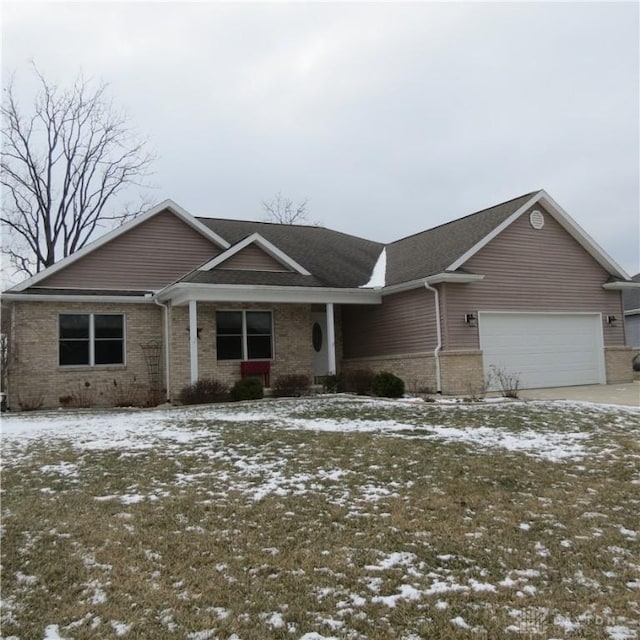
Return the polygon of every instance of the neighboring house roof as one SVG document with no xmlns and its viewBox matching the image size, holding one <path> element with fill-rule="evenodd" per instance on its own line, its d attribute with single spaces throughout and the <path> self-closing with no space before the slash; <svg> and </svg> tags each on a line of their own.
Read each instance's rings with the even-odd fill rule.
<svg viewBox="0 0 640 640">
<path fill-rule="evenodd" d="M 623 291 L 623 306 L 625 313 L 634 312 L 640 314 L 640 288 L 636 289 L 628 289 Z M 640 283 L 640 272 L 631 278 L 632 281 Z"/>
</svg>

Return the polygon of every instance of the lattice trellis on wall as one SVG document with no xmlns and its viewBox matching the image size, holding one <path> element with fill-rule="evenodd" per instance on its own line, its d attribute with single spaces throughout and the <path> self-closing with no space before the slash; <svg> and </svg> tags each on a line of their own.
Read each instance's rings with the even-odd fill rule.
<svg viewBox="0 0 640 640">
<path fill-rule="evenodd" d="M 140 346 L 143 351 L 148 373 L 149 384 L 151 388 L 160 388 L 161 382 L 160 359 L 161 361 L 161 343 L 158 341 L 149 341 L 151 342 L 141 343 Z"/>
</svg>

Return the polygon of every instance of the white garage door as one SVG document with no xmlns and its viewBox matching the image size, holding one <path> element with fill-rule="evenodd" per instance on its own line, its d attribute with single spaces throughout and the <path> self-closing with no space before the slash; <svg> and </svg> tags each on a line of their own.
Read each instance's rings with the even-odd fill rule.
<svg viewBox="0 0 640 640">
<path fill-rule="evenodd" d="M 601 318 L 599 314 L 511 313 L 498 313 L 480 312 L 479 317 L 480 346 L 483 352 L 485 373 L 489 374 L 494 366 L 518 377 L 522 389 L 602 383 L 605 381 L 603 343 Z"/>
</svg>

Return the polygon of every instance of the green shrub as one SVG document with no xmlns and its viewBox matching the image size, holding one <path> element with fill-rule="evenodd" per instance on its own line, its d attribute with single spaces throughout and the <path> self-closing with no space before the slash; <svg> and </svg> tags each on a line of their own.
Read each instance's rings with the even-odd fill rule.
<svg viewBox="0 0 640 640">
<path fill-rule="evenodd" d="M 259 378 L 255 377 L 249 377 L 237 381 L 231 389 L 231 396 L 232 400 L 237 401 L 262 399 L 264 395 L 263 384 Z"/>
<path fill-rule="evenodd" d="M 366 369 L 358 369 L 347 372 L 344 377 L 345 389 L 346 391 L 360 395 L 370 395 L 372 391 L 372 385 L 374 377 L 373 371 Z"/>
<path fill-rule="evenodd" d="M 208 378 L 203 378 L 192 384 L 184 387 L 180 392 L 178 398 L 181 403 L 187 405 L 220 402 L 229 400 L 229 394 L 227 386 L 217 380 Z"/>
<path fill-rule="evenodd" d="M 341 392 L 345 390 L 344 379 L 342 375 L 330 374 L 332 375 L 327 375 L 322 378 L 322 383 L 324 393 L 337 393 Z"/>
<path fill-rule="evenodd" d="M 392 373 L 388 372 L 381 372 L 376 374 L 373 380 L 372 387 L 373 393 L 377 396 L 384 397 L 398 398 L 404 396 L 405 386 L 403 380 Z"/>
<path fill-rule="evenodd" d="M 272 387 L 273 395 L 276 397 L 294 397 L 308 394 L 310 387 L 310 382 L 308 376 L 301 374 L 290 374 L 277 377 Z"/>
</svg>

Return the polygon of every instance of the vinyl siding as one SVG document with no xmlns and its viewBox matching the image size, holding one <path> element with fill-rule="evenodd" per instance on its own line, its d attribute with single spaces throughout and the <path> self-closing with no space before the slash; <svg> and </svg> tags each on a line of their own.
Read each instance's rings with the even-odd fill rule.
<svg viewBox="0 0 640 640">
<path fill-rule="evenodd" d="M 255 244 L 250 244 L 240 251 L 215 267 L 216 269 L 239 270 L 266 271 L 273 271 L 286 272 L 290 270 Z"/>
<path fill-rule="evenodd" d="M 432 351 L 436 345 L 436 329 L 434 295 L 425 289 L 417 289 L 411 291 L 385 296 L 381 305 L 343 305 L 344 358 L 353 358 L 400 354 L 422 353 Z"/>
<path fill-rule="evenodd" d="M 625 317 L 626 340 L 626 344 L 631 347 L 638 349 L 640 349 L 640 314 L 636 314 L 634 315 L 629 315 Z"/>
<path fill-rule="evenodd" d="M 483 311 L 580 312 L 596 312 L 622 319 L 621 296 L 619 292 L 603 290 L 602 286 L 609 278 L 609 274 L 545 211 L 545 226 L 539 231 L 530 226 L 528 212 L 524 214 L 463 265 L 465 270 L 486 276 L 482 282 L 464 285 L 445 284 L 442 288 L 442 312 L 445 319 L 443 330 L 443 348 L 451 350 L 480 348 L 478 328 L 466 325 L 463 318 L 466 313 Z M 619 321 L 614 326 L 605 325 L 603 329 L 605 346 L 624 345 L 623 323 Z"/>
<path fill-rule="evenodd" d="M 162 288 L 220 253 L 221 249 L 169 211 L 163 211 L 40 282 L 40 287 L 99 289 L 124 289 L 145 290 Z"/>
</svg>

